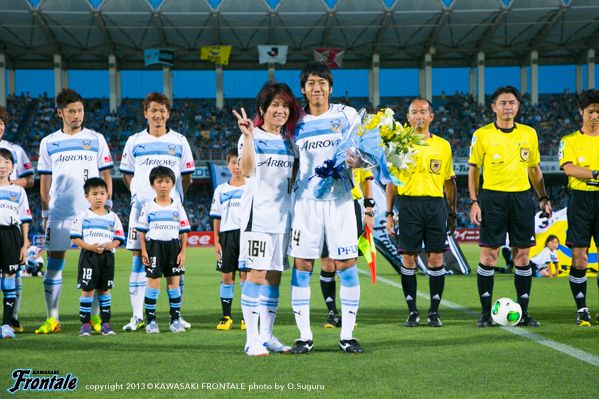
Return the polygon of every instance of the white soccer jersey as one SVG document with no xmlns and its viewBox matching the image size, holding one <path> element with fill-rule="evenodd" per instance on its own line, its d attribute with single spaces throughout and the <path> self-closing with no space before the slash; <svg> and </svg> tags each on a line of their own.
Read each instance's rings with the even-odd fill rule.
<svg viewBox="0 0 599 399">
<path fill-rule="evenodd" d="M 190 231 L 190 224 L 187 216 L 182 204 L 174 201 L 169 205 L 165 207 L 158 204 L 153 200 L 145 203 L 143 207 L 136 227 L 138 231 L 146 232 L 146 240 L 169 241 L 175 239 L 179 239 L 179 234 L 185 233 Z"/>
<path fill-rule="evenodd" d="M 176 180 L 171 197 L 183 202 L 183 192 L 181 175 L 195 172 L 195 165 L 192 153 L 186 137 L 172 130 L 158 138 L 149 134 L 146 129 L 135 134 L 127 140 L 123 153 L 120 168 L 121 172 L 133 174 L 130 188 L 131 194 L 131 202 L 135 204 L 140 208 L 146 202 L 155 198 L 157 193 L 151 188 L 149 178 L 152 168 L 159 166 L 166 166 L 173 170 Z"/>
<path fill-rule="evenodd" d="M 9 150 L 12 154 L 14 159 L 14 169 L 10 176 L 10 180 L 13 181 L 18 179 L 29 175 L 33 175 L 33 167 L 29 158 L 23 149 L 20 145 L 9 142 L 5 140 L 0 140 L 0 148 L 5 148 Z"/>
<path fill-rule="evenodd" d="M 23 223 L 30 223 L 32 220 L 27 197 L 25 190 L 20 186 L 12 184 L 0 187 L 0 226 L 9 226 L 14 225 L 19 226 Z"/>
<path fill-rule="evenodd" d="M 41 252 L 45 249 L 43 247 L 39 247 L 32 245 L 27 249 L 26 256 L 27 256 L 26 263 L 31 265 L 35 265 L 36 263 L 40 263 L 44 264 L 44 259 L 40 256 Z"/>
<path fill-rule="evenodd" d="M 292 176 L 296 153 L 291 143 L 280 135 L 271 134 L 259 128 L 255 128 L 253 145 L 255 153 L 255 166 L 254 175 L 246 180 L 246 191 L 242 199 L 242 229 L 250 231 L 268 233 L 288 233 L 288 223 L 291 198 Z M 244 136 L 242 135 L 239 141 L 239 154 L 242 154 L 244 143 Z"/>
<path fill-rule="evenodd" d="M 359 116 L 354 108 L 338 104 L 331 104 L 328 111 L 318 116 L 306 114 L 300 117 L 294 133 L 294 143 L 299 154 L 300 163 L 295 192 L 298 197 L 315 200 L 331 200 L 344 195 L 355 186 L 352 170 L 348 168 L 341 173 L 346 177 L 345 183 L 341 179 L 335 180 L 332 192 L 321 198 L 315 198 L 314 189 L 323 180 L 315 175 L 315 168 L 322 166 L 327 159 L 332 159 L 336 151 L 337 146 L 342 137 L 349 132 L 350 127 L 356 127 L 359 122 Z"/>
<path fill-rule="evenodd" d="M 59 130 L 43 138 L 40 144 L 38 170 L 39 174 L 52 174 L 52 182 L 50 191 L 49 218 L 62 220 L 75 218 L 77 214 L 89 208 L 90 204 L 85 198 L 83 186 L 87 178 L 100 177 L 100 171 L 113 167 L 113 161 L 107 144 L 103 135 L 94 131 L 85 128 L 73 135 L 68 135 Z"/>
<path fill-rule="evenodd" d="M 78 214 L 71 227 L 70 234 L 70 239 L 78 238 L 82 239 L 85 243 L 92 245 L 110 243 L 116 239 L 123 243 L 125 240 L 124 230 L 120 220 L 114 212 L 110 211 L 101 216 L 94 213 L 90 208 Z M 116 252 L 113 248 L 112 252 Z"/>
<path fill-rule="evenodd" d="M 557 250 L 551 251 L 547 246 L 538 254 L 529 260 L 536 265 L 543 266 L 547 263 L 559 263 L 559 259 L 557 254 Z"/>
<path fill-rule="evenodd" d="M 246 188 L 245 185 L 238 187 L 232 186 L 227 181 L 215 189 L 210 210 L 210 217 L 214 219 L 221 219 L 220 232 L 236 230 L 240 229 L 242 202 L 242 197 Z"/>
</svg>

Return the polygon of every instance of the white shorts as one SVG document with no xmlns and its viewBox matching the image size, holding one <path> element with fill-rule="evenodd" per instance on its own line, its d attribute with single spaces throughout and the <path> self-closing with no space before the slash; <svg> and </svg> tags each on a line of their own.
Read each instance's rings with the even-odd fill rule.
<svg viewBox="0 0 599 399">
<path fill-rule="evenodd" d="M 289 239 L 289 234 L 253 232 L 242 231 L 240 235 L 240 248 L 239 267 L 240 269 L 244 267 L 248 269 L 272 271 L 278 271 L 282 272 L 289 269 L 289 263 L 286 251 Z"/>
<path fill-rule="evenodd" d="M 64 220 L 58 219 L 48 219 L 47 221 L 44 242 L 44 249 L 47 251 L 68 251 L 72 246 L 70 235 L 71 225 L 75 219 L 68 219 Z"/>
<path fill-rule="evenodd" d="M 130 214 L 129 219 L 128 235 L 127 236 L 126 249 L 131 250 L 141 250 L 141 245 L 140 241 L 139 234 L 136 228 L 135 228 L 138 222 L 139 216 L 141 212 L 141 208 L 137 208 L 137 205 L 132 205 Z"/>
<path fill-rule="evenodd" d="M 350 192 L 341 197 L 333 200 L 321 201 L 302 198 L 296 198 L 293 210 L 293 216 L 288 250 L 287 254 L 295 258 L 312 260 L 320 258 L 325 238 L 326 237 L 330 259 L 343 260 L 357 258 L 358 254 L 357 243 L 357 230 L 354 203 Z"/>
</svg>

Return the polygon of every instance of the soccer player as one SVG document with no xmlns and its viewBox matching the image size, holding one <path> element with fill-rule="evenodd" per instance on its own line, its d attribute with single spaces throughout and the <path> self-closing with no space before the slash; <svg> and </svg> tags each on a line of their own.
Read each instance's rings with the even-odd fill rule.
<svg viewBox="0 0 599 399">
<path fill-rule="evenodd" d="M 242 173 L 246 178 L 246 188 L 242 201 L 241 241 L 240 260 L 247 268 L 247 278 L 242 291 L 241 303 L 246 326 L 247 339 L 244 348 L 245 353 L 250 356 L 269 356 L 269 351 L 281 353 L 289 352 L 291 347 L 283 344 L 272 333 L 279 302 L 279 288 L 282 272 L 289 268 L 288 258 L 286 252 L 289 239 L 289 230 L 292 182 L 295 159 L 291 136 L 299 115 L 300 109 L 291 90 L 286 84 L 269 81 L 263 85 L 256 98 L 256 109 L 258 113 L 253 122 L 247 118 L 245 110 L 241 107 L 241 114 L 233 111 L 238 120 L 238 125 L 242 133 L 238 147 L 241 156 L 239 161 Z"/>
<path fill-rule="evenodd" d="M 59 299 L 62 286 L 62 274 L 67 250 L 71 248 L 70 232 L 72 223 L 77 214 L 89 208 L 89 202 L 85 197 L 83 187 L 85 181 L 90 178 L 100 177 L 107 183 L 108 191 L 107 208 L 112 208 L 111 194 L 112 190 L 112 180 L 110 170 L 114 164 L 107 144 L 103 135 L 83 127 L 84 105 L 81 96 L 73 90 L 63 88 L 56 98 L 57 112 L 63 123 L 63 128 L 43 138 L 41 142 L 39 151 L 38 172 L 40 176 L 40 190 L 42 202 L 42 213 L 45 236 L 44 244 L 47 252 L 47 264 L 44 282 L 44 289 L 48 320 L 35 332 L 43 334 L 60 331 L 59 314 Z"/>
<path fill-rule="evenodd" d="M 2 209 L 0 213 L 0 240 L 2 244 L 0 252 L 1 286 L 3 297 L 3 319 L 1 333 L 2 338 L 15 338 L 15 332 L 11 326 L 16 296 L 15 275 L 19 273 L 21 264 L 26 258 L 28 228 L 31 221 L 31 216 L 25 191 L 23 187 L 11 183 L 9 178 L 14 168 L 14 160 L 11 152 L 5 148 L 0 148 L 0 205 Z"/>
<path fill-rule="evenodd" d="M 523 312 L 519 326 L 537 327 L 541 325 L 527 313 L 532 281 L 532 273 L 529 257 L 529 248 L 535 244 L 534 220 L 535 208 L 530 192 L 531 182 L 539 197 L 541 211 L 549 215 L 553 212 L 545 188 L 542 172 L 539 167 L 540 159 L 537 134 L 533 128 L 514 122 L 520 103 L 520 93 L 513 86 L 504 86 L 497 89 L 492 96 L 491 106 L 496 116 L 496 121 L 480 128 L 474 133 L 471 144 L 469 162 L 470 167 L 468 182 L 471 209 L 470 216 L 472 222 L 480 227 L 480 241 L 481 253 L 477 273 L 478 288 L 483 314 L 477 324 L 478 328 L 492 326 L 491 312 L 494 278 L 494 267 L 497 262 L 499 249 L 504 243 L 508 232 L 515 269 L 515 286 L 518 300 Z M 483 186 L 479 196 L 479 179 L 481 166 L 483 170 Z"/>
<path fill-rule="evenodd" d="M 147 280 L 144 302 L 147 324 L 146 333 L 160 333 L 156 320 L 156 304 L 160 289 L 161 276 L 166 278 L 170 309 L 170 324 L 169 329 L 174 333 L 181 333 L 186 331 L 180 323 L 181 290 L 179 284 L 179 277 L 184 271 L 187 234 L 190 230 L 190 225 L 185 211 L 181 202 L 173 200 L 170 195 L 176 181 L 175 174 L 172 169 L 164 166 L 158 166 L 151 170 L 149 180 L 157 195 L 155 199 L 147 201 L 142 208 L 136 228 L 140 236 L 142 261 L 146 268 Z"/>
<path fill-rule="evenodd" d="M 164 166 L 172 169 L 175 175 L 173 190 L 171 197 L 174 201 L 183 203 L 183 197 L 190 185 L 192 180 L 191 176 L 195 169 L 195 164 L 189 144 L 185 136 L 167 128 L 171 105 L 167 97 L 160 93 L 154 92 L 147 95 L 143 103 L 145 117 L 148 123 L 148 127 L 142 131 L 133 135 L 127 140 L 123 153 L 120 168 L 123 174 L 123 182 L 131 193 L 131 207 L 126 248 L 132 251 L 132 271 L 130 277 L 129 290 L 133 314 L 129 323 L 122 328 L 126 331 L 135 331 L 144 325 L 143 316 L 146 275 L 141 259 L 141 246 L 140 239 L 136 226 L 143 204 L 156 198 L 156 193 L 148 184 L 149 173 L 155 166 Z M 191 328 L 190 324 L 182 319 L 178 321 L 185 328 Z M 183 292 L 183 271 L 180 272 L 180 287 Z"/>
<path fill-rule="evenodd" d="M 91 323 L 91 308 L 95 291 L 97 290 L 101 317 L 101 335 L 114 335 L 115 333 L 111 327 L 109 322 L 111 315 L 111 295 L 109 290 L 114 287 L 114 253 L 117 246 L 125 242 L 124 230 L 118 217 L 114 212 L 104 209 L 108 194 L 106 182 L 99 178 L 91 178 L 86 181 L 84 185 L 85 198 L 90 202 L 90 208 L 78 214 L 71 227 L 70 236 L 73 243 L 81 248 L 78 267 L 78 286 L 82 291 L 79 316 L 82 323 L 79 336 L 90 336 L 92 328 Z"/>
<path fill-rule="evenodd" d="M 393 218 L 393 211 L 396 198 L 399 193 L 399 251 L 402 255 L 401 279 L 405 299 L 410 313 L 404 325 L 408 327 L 419 326 L 420 316 L 416 304 L 417 282 L 416 275 L 417 257 L 423 246 L 427 254 L 429 270 L 429 285 L 431 301 L 427 319 L 429 327 L 441 327 L 442 323 L 439 317 L 438 309 L 441 301 L 445 283 L 445 270 L 443 264 L 443 252 L 449 249 L 447 236 L 455 231 L 456 223 L 456 208 L 457 204 L 455 174 L 453 170 L 451 147 L 445 139 L 434 135 L 428 130 L 434 118 L 433 106 L 431 102 L 423 98 L 417 98 L 409 104 L 407 119 L 417 134 L 422 134 L 428 146 L 418 146 L 416 154 L 413 158 L 415 163 L 401 176 L 405 176 L 404 187 L 395 187 L 392 183 L 388 183 L 386 188 L 387 206 L 387 230 L 391 237 L 395 235 L 395 222 Z M 444 189 L 447 200 L 447 208 L 444 198 Z"/>
<path fill-rule="evenodd" d="M 12 153 L 14 161 L 14 169 L 10 176 L 10 180 L 12 184 L 18 185 L 24 188 L 30 188 L 34 186 L 33 167 L 27 155 L 21 146 L 2 139 L 9 122 L 9 116 L 5 108 L 0 105 L 0 148 L 6 148 Z M 21 278 L 21 273 L 15 274 L 16 297 L 13 314 L 12 327 L 18 333 L 25 331 L 18 320 L 18 312 L 20 308 L 22 283 Z"/>
<path fill-rule="evenodd" d="M 341 172 L 344 179 L 335 180 L 331 192 L 318 199 L 313 192 L 322 179 L 314 177 L 316 168 L 322 166 L 326 160 L 333 158 L 338 142 L 351 128 L 359 123 L 359 116 L 352 107 L 328 103 L 333 87 L 333 76 L 328 67 L 318 62 L 311 62 L 304 67 L 300 75 L 301 90 L 308 102 L 304 114 L 300 118 L 294 132 L 294 143 L 299 154 L 299 169 L 296 185 L 291 234 L 288 254 L 296 259 L 292 273 L 291 301 L 297 324 L 301 335 L 291 350 L 292 354 L 305 354 L 313 349 L 313 337 L 310 325 L 309 303 L 311 294 L 309 283 L 315 259 L 319 258 L 326 238 L 330 258 L 334 260 L 340 282 L 341 315 L 343 320 L 340 336 L 340 349 L 350 353 L 362 353 L 363 349 L 352 335 L 359 305 L 360 289 L 356 259 L 358 255 L 357 242 L 357 229 L 355 219 L 347 216 L 355 213 L 351 192 L 354 184 L 352 171 L 347 169 Z"/>
<path fill-rule="evenodd" d="M 374 226 L 374 213 L 373 211 L 375 203 L 372 197 L 372 183 L 373 177 L 370 171 L 357 168 L 353 170 L 356 185 L 352 190 L 356 219 L 358 239 L 363 234 L 364 230 L 363 226 L 368 226 L 372 233 Z M 328 257 L 328 249 L 325 241 L 321 262 L 320 285 L 324 300 L 328 311 L 328 316 L 323 328 L 335 328 L 341 326 L 341 318 L 338 311 L 336 303 L 336 284 L 335 277 L 336 271 L 334 261 Z M 364 221 L 362 221 L 362 208 L 359 201 L 362 197 L 364 193 Z"/>
<path fill-rule="evenodd" d="M 220 294 L 223 316 L 217 326 L 217 330 L 229 330 L 233 324 L 231 313 L 236 270 L 239 270 L 240 284 L 243 290 L 246 277 L 246 269 L 239 269 L 241 206 L 241 199 L 246 187 L 245 179 L 238 164 L 238 150 L 235 148 L 228 151 L 226 155 L 227 167 L 232 175 L 231 180 L 220 185 L 215 189 L 209 216 L 213 219 L 214 229 L 215 252 L 217 260 L 217 270 L 223 274 L 220 286 Z M 243 317 L 241 323 L 241 330 L 246 329 Z"/>
<path fill-rule="evenodd" d="M 577 324 L 581 326 L 590 326 L 591 322 L 588 308 L 586 303 L 587 285 L 586 269 L 588 262 L 588 250 L 592 236 L 595 242 L 599 242 L 599 159 L 597 155 L 599 151 L 599 90 L 591 89 L 582 93 L 579 99 L 579 112 L 582 117 L 583 124 L 581 129 L 562 138 L 559 145 L 559 155 L 560 167 L 568 177 L 568 186 L 570 193 L 567 210 L 568 227 L 566 243 L 572 250 L 572 265 L 569 279 L 572 292 L 577 308 Z M 595 321 L 599 324 L 599 311 Z M 599 287 L 599 277 L 597 281 Z"/>
</svg>

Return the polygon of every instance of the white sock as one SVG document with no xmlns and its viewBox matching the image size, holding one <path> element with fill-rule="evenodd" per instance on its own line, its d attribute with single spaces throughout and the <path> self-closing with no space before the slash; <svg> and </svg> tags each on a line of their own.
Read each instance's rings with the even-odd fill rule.
<svg viewBox="0 0 599 399">
<path fill-rule="evenodd" d="M 358 275 L 357 266 L 355 265 L 345 270 L 337 272 L 340 279 L 340 294 L 342 321 L 340 339 L 345 340 L 353 338 L 352 335 L 356 321 L 356 317 L 359 305 L 360 293 L 360 285 Z"/>
<path fill-rule="evenodd" d="M 291 295 L 292 309 L 295 315 L 296 323 L 300 332 L 300 340 L 312 340 L 313 338 L 312 332 L 310 326 L 310 300 L 311 292 L 309 282 L 312 272 L 299 271 L 293 267 L 292 272 Z"/>
<path fill-rule="evenodd" d="M 258 323 L 260 314 L 259 310 L 260 306 L 260 297 L 261 285 L 259 285 L 246 281 L 241 296 L 241 305 L 246 327 L 247 339 L 247 343 L 250 344 L 254 341 L 260 338 L 258 327 Z"/>
<path fill-rule="evenodd" d="M 269 340 L 272 335 L 272 331 L 278 308 L 279 302 L 279 286 L 271 286 L 266 284 L 261 286 L 260 299 L 260 335 L 261 341 L 266 342 Z"/>
<path fill-rule="evenodd" d="M 15 294 L 16 294 L 14 307 L 13 314 L 13 318 L 17 320 L 18 320 L 18 313 L 20 309 L 21 300 L 22 288 L 22 279 L 20 275 L 20 271 L 16 273 L 15 278 Z"/>
<path fill-rule="evenodd" d="M 134 317 L 140 319 L 144 319 L 144 302 L 147 279 L 144 266 L 140 257 L 135 257 L 134 255 L 132 263 L 132 271 L 130 277 L 129 290 L 132 308 Z"/>
<path fill-rule="evenodd" d="M 47 267 L 43 282 L 47 311 L 47 318 L 54 317 L 56 321 L 59 321 L 59 304 L 60 294 L 62 287 L 62 270 L 66 261 L 52 258 L 47 258 Z"/>
</svg>

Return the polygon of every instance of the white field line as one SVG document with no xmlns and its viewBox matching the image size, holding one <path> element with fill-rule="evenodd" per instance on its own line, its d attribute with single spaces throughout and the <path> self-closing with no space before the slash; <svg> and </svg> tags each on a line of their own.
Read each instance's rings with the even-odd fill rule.
<svg viewBox="0 0 599 399">
<path fill-rule="evenodd" d="M 542 345 L 563 353 L 586 363 L 599 367 L 599 356 L 594 355 L 561 343 L 552 340 L 544 337 L 538 334 L 533 333 L 526 329 L 518 327 L 500 327 L 504 330 L 528 339 Z M 467 314 L 474 317 L 478 317 L 480 313 L 449 301 L 442 300 L 441 305 Z M 402 289 L 402 285 L 393 281 L 383 277 L 377 276 L 377 281 Z M 430 300 L 430 296 L 424 292 L 417 291 L 417 295 L 423 298 Z M 369 271 L 358 269 L 360 273 L 371 276 Z"/>
</svg>

